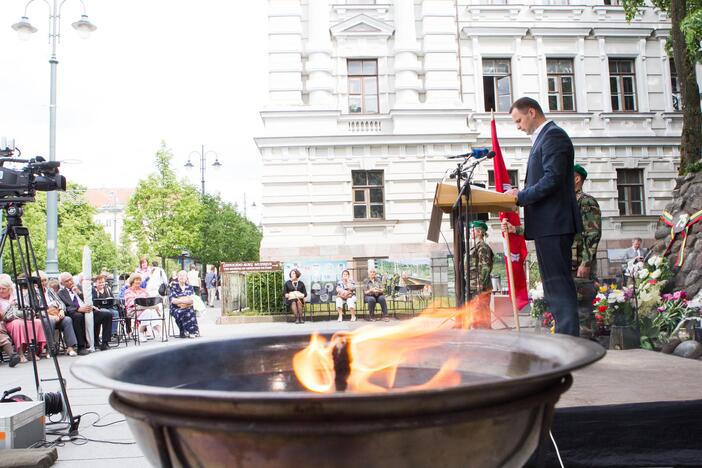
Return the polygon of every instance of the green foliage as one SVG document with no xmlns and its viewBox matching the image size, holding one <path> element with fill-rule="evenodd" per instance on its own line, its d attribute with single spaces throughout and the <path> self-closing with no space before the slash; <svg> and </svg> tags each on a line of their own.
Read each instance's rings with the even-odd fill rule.
<svg viewBox="0 0 702 468">
<path fill-rule="evenodd" d="M 262 314 L 280 314 L 286 312 L 283 296 L 283 278 L 281 272 L 261 272 L 259 273 L 251 273 L 246 276 L 246 286 L 247 304 L 250 310 L 258 312 Z"/>
<path fill-rule="evenodd" d="M 67 189 L 76 195 L 70 198 L 64 197 L 59 197 L 58 212 L 58 252 L 59 270 L 76 273 L 82 270 L 82 257 L 83 247 L 87 245 L 91 248 L 93 271 L 103 267 L 112 270 L 116 264 L 116 248 L 109 235 L 104 231 L 103 227 L 92 221 L 96 210 L 88 204 L 87 199 L 82 195 L 84 188 L 76 184 L 69 183 Z M 23 217 L 23 224 L 29 228 L 33 247 L 40 270 L 45 268 L 46 252 L 46 193 L 40 191 L 36 196 L 36 202 L 25 204 L 25 213 Z M 12 267 L 9 249 L 7 247 L 3 257 L 3 265 L 4 271 L 10 271 Z"/>
<path fill-rule="evenodd" d="M 203 208 L 202 213 L 202 223 L 200 248 L 193 250 L 195 257 L 204 263 L 217 264 L 224 261 L 255 261 L 259 259 L 259 249 L 262 235 L 259 229 L 252 223 L 238 213 L 232 204 L 224 202 L 218 197 L 206 195 L 202 201 Z"/>
<path fill-rule="evenodd" d="M 152 257 L 176 257 L 184 247 L 193 251 L 201 247 L 202 206 L 199 195 L 195 187 L 177 179 L 169 164 L 173 156 L 163 142 L 156 156 L 156 172 L 140 182 L 126 209 L 124 228 L 129 240 L 137 244 L 138 251 Z"/>
<path fill-rule="evenodd" d="M 702 42 L 702 2 L 698 1 L 696 2 L 689 2 L 692 4 L 697 3 L 696 9 L 690 11 L 680 25 L 681 30 L 685 38 L 687 48 L 694 62 L 702 62 L 702 49 L 700 45 Z"/>
<path fill-rule="evenodd" d="M 702 160 L 700 160 L 693 163 L 687 165 L 686 168 L 685 174 L 690 174 L 700 172 L 702 171 Z"/>
</svg>

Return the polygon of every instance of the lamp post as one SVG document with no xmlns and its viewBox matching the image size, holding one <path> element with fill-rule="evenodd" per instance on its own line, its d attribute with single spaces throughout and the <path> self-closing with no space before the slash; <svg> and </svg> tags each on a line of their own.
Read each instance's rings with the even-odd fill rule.
<svg viewBox="0 0 702 468">
<path fill-rule="evenodd" d="M 194 167 L 190 158 L 194 155 L 198 155 L 200 163 L 201 179 L 201 195 L 204 196 L 205 194 L 205 184 L 206 162 L 207 156 L 213 154 L 215 158 L 215 162 L 211 165 L 216 168 L 223 166 L 218 160 L 218 156 L 216 152 L 212 151 L 206 151 L 203 144 L 200 152 L 192 151 L 188 157 L 188 160 L 185 165 L 186 169 L 190 169 Z"/>
<path fill-rule="evenodd" d="M 45 1 L 49 8 L 49 40 L 51 44 L 50 69 L 50 101 L 49 110 L 50 114 L 49 143 L 49 161 L 56 161 L 56 106 L 57 70 L 58 61 L 56 51 L 60 36 L 60 19 L 61 9 L 66 0 L 62 0 L 60 4 L 57 0 Z M 49 276 L 54 277 L 58 275 L 57 228 L 57 217 L 58 193 L 50 190 L 47 194 L 47 220 L 46 271 Z M 28 39 L 30 35 L 39 31 L 29 21 L 27 14 L 28 7 L 35 0 L 30 0 L 25 6 L 24 14 L 19 21 L 10 27 L 17 32 L 21 39 Z M 83 6 L 83 13 L 78 21 L 72 23 L 72 27 L 85 39 L 98 28 L 88 20 L 83 0 L 79 0 Z"/>
</svg>

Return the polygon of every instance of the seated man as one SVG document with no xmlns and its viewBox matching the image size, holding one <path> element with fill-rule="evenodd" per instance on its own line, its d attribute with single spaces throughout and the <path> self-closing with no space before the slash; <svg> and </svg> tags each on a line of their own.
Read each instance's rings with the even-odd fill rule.
<svg viewBox="0 0 702 468">
<path fill-rule="evenodd" d="M 384 321 L 389 321 L 387 311 L 387 304 L 384 295 L 384 289 L 375 269 L 369 269 L 369 275 L 364 285 L 364 297 L 365 301 L 368 305 L 369 317 L 370 322 L 375 320 L 375 316 L 374 316 L 376 304 L 380 305 L 382 313 L 382 317 Z"/>
<path fill-rule="evenodd" d="M 96 277 L 92 293 L 93 299 L 112 299 L 113 297 L 112 293 L 106 285 L 106 277 L 103 273 Z M 101 311 L 105 311 L 112 314 L 112 329 L 111 331 L 112 335 L 116 335 L 117 331 L 119 316 L 119 311 L 115 308 L 111 308 L 109 309 L 101 309 Z"/>
<path fill-rule="evenodd" d="M 647 256 L 648 249 L 642 247 L 642 239 L 637 237 L 637 238 L 632 239 L 632 246 L 626 251 L 625 255 L 625 259 L 628 261 L 633 260 L 637 262 L 642 261 Z"/>
<path fill-rule="evenodd" d="M 72 318 L 66 314 L 66 309 L 64 304 L 53 289 L 49 287 L 49 280 L 47 276 L 43 271 L 38 271 L 47 307 L 47 311 L 50 323 L 48 325 L 42 316 L 42 320 L 47 334 L 53 333 L 53 330 L 61 330 L 66 346 L 66 354 L 69 356 L 77 356 L 77 340 L 73 323 Z"/>
<path fill-rule="evenodd" d="M 73 322 L 79 349 L 78 354 L 83 355 L 88 353 L 86 338 L 85 319 L 85 314 L 92 313 L 94 322 L 94 337 L 97 345 L 100 329 L 102 326 L 102 340 L 99 346 L 99 350 L 107 350 L 112 328 L 112 314 L 98 310 L 94 311 L 92 305 L 86 305 L 83 301 L 81 290 L 76 286 L 72 275 L 67 272 L 62 272 L 59 278 L 62 288 L 59 292 L 58 295 L 66 307 L 66 314 L 72 318 Z"/>
</svg>

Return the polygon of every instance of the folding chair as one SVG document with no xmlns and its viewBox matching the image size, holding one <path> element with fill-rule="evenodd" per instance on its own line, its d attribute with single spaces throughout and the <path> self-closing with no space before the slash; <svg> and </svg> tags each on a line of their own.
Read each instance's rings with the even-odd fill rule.
<svg viewBox="0 0 702 468">
<path fill-rule="evenodd" d="M 102 299 L 95 298 L 93 301 L 94 306 L 105 311 L 108 309 L 113 309 L 118 311 L 119 315 L 117 329 L 117 342 L 115 347 L 118 347 L 122 341 L 128 346 L 128 337 L 126 329 L 126 316 L 120 306 L 119 299 L 113 298 L 100 298 Z"/>
<path fill-rule="evenodd" d="M 135 314 L 135 325 L 134 329 L 135 343 L 139 344 L 139 327 L 146 322 L 161 321 L 161 341 L 163 342 L 168 341 L 168 331 L 166 325 L 166 312 L 163 307 L 159 318 L 147 319 L 143 319 L 139 318 L 139 312 L 148 309 L 155 309 L 159 305 L 164 303 L 160 295 L 155 297 L 135 298 L 134 302 L 136 311 Z"/>
</svg>

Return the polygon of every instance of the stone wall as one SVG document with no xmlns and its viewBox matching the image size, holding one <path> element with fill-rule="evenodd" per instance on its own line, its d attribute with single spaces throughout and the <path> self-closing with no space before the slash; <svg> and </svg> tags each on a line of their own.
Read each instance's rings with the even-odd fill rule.
<svg viewBox="0 0 702 468">
<path fill-rule="evenodd" d="M 702 221 L 689 228 L 684 250 L 684 262 L 681 268 L 675 268 L 676 273 L 672 282 L 673 290 L 685 290 L 690 297 L 694 297 L 702 288 Z M 666 210 L 674 216 L 680 212 L 684 212 L 690 215 L 702 209 L 702 172 L 676 178 L 676 187 L 673 193 L 673 202 L 666 206 Z M 660 222 L 655 234 L 656 241 L 654 252 L 660 254 L 664 251 L 670 239 L 671 228 Z M 682 245 L 682 235 L 678 234 L 672 246 L 668 256 L 669 264 L 673 267 Z"/>
</svg>

